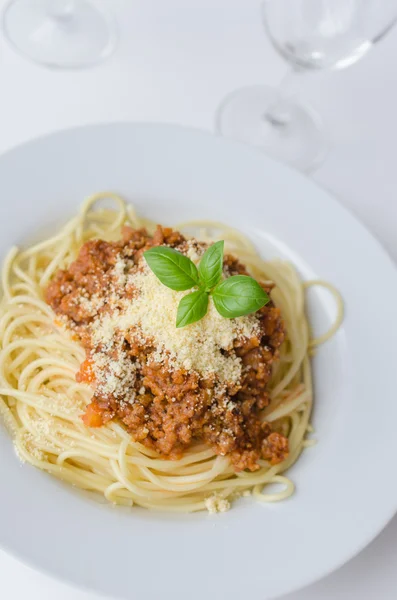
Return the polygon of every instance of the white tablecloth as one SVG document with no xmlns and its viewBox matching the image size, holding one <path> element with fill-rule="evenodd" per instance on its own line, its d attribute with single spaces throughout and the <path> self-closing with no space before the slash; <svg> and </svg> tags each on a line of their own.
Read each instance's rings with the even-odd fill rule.
<svg viewBox="0 0 397 600">
<path fill-rule="evenodd" d="M 276 85 L 286 71 L 286 65 L 272 48 L 262 29 L 259 13 L 259 0 L 97 0 L 107 3 L 119 19 L 120 43 L 114 56 L 103 65 L 87 70 L 71 72 L 46 70 L 22 59 L 12 52 L 3 39 L 0 40 L 0 152 L 38 135 L 79 124 L 125 120 L 170 122 L 212 130 L 215 108 L 229 91 L 246 84 L 265 83 Z M 397 170 L 396 166 L 397 104 L 397 28 L 355 66 L 340 72 L 326 72 L 302 76 L 302 98 L 311 103 L 324 118 L 332 145 L 332 150 L 325 163 L 312 177 L 328 189 L 358 216 L 381 241 L 390 254 L 397 260 Z M 341 600 L 353 597 L 378 600 L 395 600 L 397 591 L 397 517 L 382 534 L 363 552 L 340 570 L 306 589 L 288 596 L 288 600 Z M 97 596 L 78 591 L 36 572 L 0 551 L 0 596 L 6 600 L 54 600 L 98 600 Z M 382 482 L 375 479 L 368 484 L 377 486 L 382 494 Z"/>
</svg>

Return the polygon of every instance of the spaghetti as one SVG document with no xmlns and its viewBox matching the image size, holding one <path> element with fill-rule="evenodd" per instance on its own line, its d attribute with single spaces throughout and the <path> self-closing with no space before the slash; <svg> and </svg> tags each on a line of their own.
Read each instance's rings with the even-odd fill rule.
<svg viewBox="0 0 397 600">
<path fill-rule="evenodd" d="M 338 292 L 326 282 L 313 281 L 302 284 L 295 270 L 289 263 L 278 261 L 263 262 L 250 241 L 237 231 L 221 224 L 206 221 L 183 223 L 177 227 L 205 241 L 224 239 L 227 252 L 238 257 L 257 280 L 275 282 L 272 299 L 281 311 L 289 335 L 280 350 L 280 360 L 274 364 L 269 390 L 271 402 L 263 411 L 263 420 L 276 425 L 288 438 L 290 451 L 287 459 L 275 466 L 260 458 L 258 470 L 253 472 L 235 472 L 227 456 L 218 456 L 206 445 L 197 443 L 189 448 L 179 460 L 164 460 L 153 450 L 134 440 L 119 422 L 111 421 L 97 430 L 85 427 L 80 416 L 92 398 L 92 389 L 85 384 L 76 382 L 75 375 L 85 357 L 84 350 L 65 329 L 54 323 L 54 314 L 43 298 L 43 292 L 56 272 L 74 261 L 82 245 L 90 239 L 98 238 L 108 241 L 119 240 L 124 223 L 136 229 L 144 226 L 151 232 L 154 224 L 138 217 L 134 210 L 114 193 L 99 193 L 86 200 L 79 214 L 55 236 L 23 251 L 13 248 L 5 261 L 2 272 L 3 299 L 0 308 L 0 411 L 14 438 L 17 452 L 23 460 L 77 487 L 103 494 L 109 502 L 130 506 L 134 504 L 152 509 L 186 512 L 202 510 L 224 510 L 236 496 L 252 493 L 259 501 L 272 502 L 286 498 L 294 492 L 294 483 L 283 474 L 297 459 L 304 448 L 314 442 L 305 438 L 312 430 L 309 422 L 313 398 L 311 371 L 309 355 L 312 349 L 329 338 L 338 329 L 343 317 L 343 304 Z M 308 323 L 305 314 L 305 289 L 310 285 L 324 285 L 334 294 L 338 307 L 337 317 L 331 330 L 317 339 L 310 340 Z M 111 198 L 118 210 L 95 208 L 97 201 Z M 266 486 L 272 483 L 282 484 L 281 492 L 266 491 Z"/>
</svg>

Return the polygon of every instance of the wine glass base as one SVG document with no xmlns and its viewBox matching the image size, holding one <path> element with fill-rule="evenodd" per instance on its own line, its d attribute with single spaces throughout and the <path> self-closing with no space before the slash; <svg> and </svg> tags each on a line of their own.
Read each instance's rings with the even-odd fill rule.
<svg viewBox="0 0 397 600">
<path fill-rule="evenodd" d="M 314 111 L 295 102 L 291 99 L 285 98 L 281 99 L 282 110 L 284 114 L 280 113 L 280 98 L 278 90 L 265 86 L 253 86 L 237 90 L 229 95 L 223 102 L 216 113 L 216 130 L 225 137 L 249 144 L 259 148 L 271 156 L 300 170 L 308 172 L 317 167 L 324 159 L 327 153 L 327 145 L 324 138 L 321 121 Z M 272 119 L 273 110 L 278 110 L 280 119 Z"/>
<path fill-rule="evenodd" d="M 50 67 L 61 68 L 79 68 L 91 66 L 107 58 L 114 50 L 116 43 L 116 35 L 115 24 L 107 14 L 87 0 L 76 0 L 64 3 L 65 8 L 54 14 L 54 0 L 12 0 L 7 6 L 3 14 L 3 30 L 6 38 L 13 47 L 22 55 L 36 62 Z"/>
</svg>

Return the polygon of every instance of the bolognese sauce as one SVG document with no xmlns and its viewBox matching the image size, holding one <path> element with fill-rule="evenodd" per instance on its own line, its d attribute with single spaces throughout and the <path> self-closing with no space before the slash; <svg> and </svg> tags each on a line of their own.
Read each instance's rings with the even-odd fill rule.
<svg viewBox="0 0 397 600">
<path fill-rule="evenodd" d="M 77 380 L 93 387 L 93 397 L 82 418 L 87 427 L 99 427 L 113 419 L 118 419 L 124 424 L 134 440 L 156 451 L 165 458 L 178 459 L 194 442 L 205 442 L 216 454 L 229 457 L 236 471 L 258 469 L 260 458 L 276 465 L 288 456 L 288 439 L 261 419 L 261 412 L 270 402 L 267 387 L 285 335 L 285 327 L 278 308 L 271 302 L 253 315 L 236 319 L 224 319 L 211 309 L 202 321 L 185 327 L 183 332 L 175 328 L 175 310 L 182 293 L 166 289 L 147 268 L 143 253 L 153 246 L 168 245 L 197 261 L 209 245 L 195 240 L 187 240 L 180 232 L 158 226 L 153 236 L 144 229 L 123 228 L 123 239 L 115 242 L 92 240 L 83 245 L 76 260 L 67 269 L 59 271 L 46 290 L 46 301 L 86 349 L 86 358 L 76 376 Z M 224 277 L 247 273 L 246 268 L 234 257 L 226 255 L 224 261 Z M 270 293 L 270 287 L 263 285 L 264 290 Z"/>
</svg>

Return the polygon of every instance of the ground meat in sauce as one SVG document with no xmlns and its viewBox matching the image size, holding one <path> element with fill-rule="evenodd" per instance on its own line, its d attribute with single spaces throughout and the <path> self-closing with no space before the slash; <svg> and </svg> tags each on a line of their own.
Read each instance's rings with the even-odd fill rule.
<svg viewBox="0 0 397 600">
<path fill-rule="evenodd" d="M 288 457 L 288 439 L 260 420 L 260 411 L 268 405 L 269 399 L 266 389 L 271 376 L 272 364 L 278 357 L 278 350 L 285 337 L 284 325 L 278 309 L 270 303 L 258 311 L 259 333 L 250 339 L 236 340 L 234 350 L 244 366 L 240 385 L 228 389 L 222 394 L 216 393 L 216 377 L 203 378 L 198 374 L 147 361 L 147 356 L 153 348 L 149 339 L 144 345 L 130 331 L 120 342 L 123 354 L 136 363 L 135 398 L 132 404 L 125 398 L 99 393 L 89 357 L 93 347 L 90 325 L 97 315 L 108 310 L 107 299 L 110 288 L 119 286 L 118 295 L 133 300 L 133 291 L 114 280 L 114 270 L 118 257 L 131 261 L 131 265 L 138 265 L 144 251 L 153 246 L 166 244 L 182 251 L 186 248 L 186 240 L 179 232 L 159 226 L 152 237 L 144 229 L 134 230 L 125 226 L 122 240 L 111 243 L 99 240 L 89 241 L 83 245 L 76 261 L 66 270 L 60 270 L 46 290 L 46 300 L 58 315 L 67 319 L 67 323 L 87 351 L 87 359 L 81 366 L 76 379 L 94 386 L 94 396 L 83 417 L 84 424 L 91 427 L 98 427 L 116 417 L 124 423 L 133 438 L 167 458 L 176 459 L 195 441 L 204 441 L 219 455 L 228 455 L 236 471 L 246 469 L 253 471 L 259 468 L 258 461 L 261 457 L 274 465 Z M 247 273 L 245 267 L 234 257 L 226 255 L 224 261 L 225 271 L 230 275 Z"/>
</svg>

